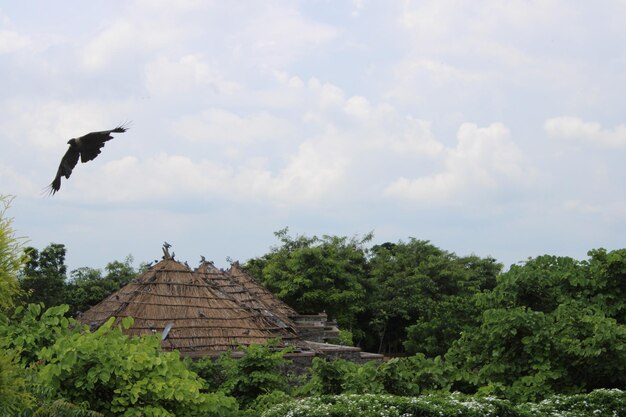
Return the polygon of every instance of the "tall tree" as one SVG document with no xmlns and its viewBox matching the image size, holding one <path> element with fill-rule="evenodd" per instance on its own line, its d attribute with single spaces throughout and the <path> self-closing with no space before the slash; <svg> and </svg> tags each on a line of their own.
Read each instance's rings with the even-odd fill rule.
<svg viewBox="0 0 626 417">
<path fill-rule="evenodd" d="M 528 261 L 523 265 L 516 265 L 500 276 L 496 288 L 477 297 L 485 312 L 479 326 L 472 331 L 464 332 L 447 353 L 446 359 L 465 372 L 465 380 L 487 393 L 504 394 L 515 400 L 535 400 L 554 393 L 583 392 L 598 388 L 626 388 L 626 326 L 623 321 L 626 251 L 622 250 L 610 252 L 600 249 L 588 252 L 591 257 L 588 261 L 578 261 L 568 257 L 542 256 Z"/>
<path fill-rule="evenodd" d="M 53 306 L 61 304 L 64 300 L 64 294 L 67 269 L 65 263 L 66 247 L 62 244 L 52 243 L 39 252 L 36 248 L 30 247 L 26 248 L 26 252 L 28 260 L 20 274 L 20 284 L 22 288 L 27 294 L 27 301 L 31 303 L 37 303 L 42 302 L 47 306 Z"/>
<path fill-rule="evenodd" d="M 350 329 L 354 324 L 357 313 L 363 309 L 364 289 L 362 283 L 365 275 L 367 262 L 364 244 L 373 238 L 371 234 L 358 238 L 351 238 L 325 235 L 320 238 L 316 237 L 298 236 L 294 238 L 288 235 L 288 229 L 286 228 L 274 233 L 281 240 L 282 246 L 272 248 L 271 252 L 262 257 L 248 261 L 245 267 L 265 285 L 298 312 L 304 314 L 314 314 L 324 311 L 332 318 L 336 319 L 342 328 Z"/>
<path fill-rule="evenodd" d="M 374 246 L 371 250 L 367 288 L 367 308 L 360 317 L 360 324 L 367 336 L 362 343 L 366 349 L 390 353 L 403 353 L 406 349 L 412 353 L 420 352 L 433 356 L 443 354 L 463 329 L 476 322 L 480 313 L 475 307 L 473 300 L 474 293 L 494 286 L 502 266 L 489 257 L 484 259 L 474 256 L 460 258 L 431 244 L 427 241 L 411 238 L 408 242 L 386 243 Z"/>
<path fill-rule="evenodd" d="M 79 268 L 70 272 L 70 280 L 66 287 L 63 302 L 70 306 L 70 312 L 74 314 L 85 311 L 125 285 L 138 274 L 133 265 L 133 257 L 129 254 L 124 261 L 115 261 L 108 263 L 105 269 L 106 275 L 102 277 L 102 270 L 88 267 Z"/>
</svg>

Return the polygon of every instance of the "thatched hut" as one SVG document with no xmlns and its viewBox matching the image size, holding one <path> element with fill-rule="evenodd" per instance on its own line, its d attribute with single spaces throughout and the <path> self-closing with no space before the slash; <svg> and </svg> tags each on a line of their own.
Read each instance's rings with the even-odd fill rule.
<svg viewBox="0 0 626 417">
<path fill-rule="evenodd" d="M 177 350 L 186 355 L 195 356 L 215 355 L 228 350 L 235 350 L 241 345 L 261 344 L 276 338 L 280 339 L 283 346 L 290 345 L 300 348 L 307 348 L 292 328 L 279 325 L 253 309 L 247 308 L 228 294 L 206 280 L 204 275 L 196 273 L 167 255 L 163 260 L 157 263 L 127 285 L 84 313 L 80 318 L 82 322 L 96 328 L 113 316 L 119 321 L 128 316 L 134 317 L 134 324 L 127 332 L 132 335 L 162 334 L 169 327 L 169 331 L 162 342 L 163 347 L 168 350 Z"/>
<path fill-rule="evenodd" d="M 271 340 L 279 339 L 279 347 L 291 346 L 295 351 L 287 355 L 297 369 L 307 367 L 314 356 L 339 357 L 356 361 L 380 360 L 383 356 L 363 353 L 359 348 L 333 345 L 325 342 L 339 334 L 335 323 L 327 321 L 326 313 L 314 315 L 301 315 L 276 297 L 241 268 L 238 263 L 234 263 L 228 271 L 222 271 L 203 259 L 196 271 L 173 259 L 166 244 L 163 249 L 164 259 L 151 267 L 128 284 L 81 315 L 79 320 L 93 328 L 97 328 L 113 316 L 118 323 L 125 317 L 133 317 L 134 323 L 126 332 L 131 335 L 161 335 L 163 348 L 167 350 L 178 350 L 182 355 L 194 357 L 214 356 L 230 350 L 236 356 L 239 347 L 265 343 Z"/>
</svg>

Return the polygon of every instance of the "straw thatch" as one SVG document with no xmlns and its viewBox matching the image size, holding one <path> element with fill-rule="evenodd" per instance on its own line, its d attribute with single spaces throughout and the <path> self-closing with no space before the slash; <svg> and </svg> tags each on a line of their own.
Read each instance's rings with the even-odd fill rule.
<svg viewBox="0 0 626 417">
<path fill-rule="evenodd" d="M 277 297 L 270 291 L 244 270 L 240 266 L 239 262 L 234 262 L 227 272 L 233 279 L 236 282 L 247 290 L 254 299 L 258 300 L 281 317 L 285 319 L 292 319 L 298 316 L 298 313 L 288 305 Z"/>
<path fill-rule="evenodd" d="M 93 327 L 100 326 L 113 315 L 119 321 L 126 316 L 134 317 L 134 324 L 127 332 L 132 335 L 161 334 L 168 324 L 172 324 L 171 329 L 162 344 L 165 349 L 170 350 L 176 349 L 182 353 L 212 355 L 225 351 L 235 349 L 239 346 L 264 343 L 271 339 L 279 338 L 283 345 L 306 346 L 289 326 L 280 326 L 257 311 L 242 305 L 230 295 L 224 292 L 208 281 L 206 275 L 192 271 L 184 265 L 176 261 L 164 250 L 165 258 L 127 285 L 84 313 L 80 318 L 82 322 Z"/>
<path fill-rule="evenodd" d="M 297 316 L 296 312 L 274 296 L 267 290 L 262 291 L 260 284 L 253 282 L 253 278 L 246 275 L 247 279 L 239 279 L 244 272 L 238 269 L 235 274 L 217 269 L 212 263 L 203 261 L 196 270 L 200 274 L 204 276 L 210 284 L 214 285 L 227 294 L 231 296 L 243 306 L 254 310 L 278 326 L 283 328 L 287 328 L 294 332 L 297 332 L 296 327 L 291 318 Z"/>
</svg>

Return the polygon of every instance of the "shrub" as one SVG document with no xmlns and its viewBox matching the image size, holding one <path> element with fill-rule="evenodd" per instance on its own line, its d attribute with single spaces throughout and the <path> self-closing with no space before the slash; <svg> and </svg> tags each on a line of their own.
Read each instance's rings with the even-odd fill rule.
<svg viewBox="0 0 626 417">
<path fill-rule="evenodd" d="M 626 392 L 615 389 L 610 390 L 600 389 L 591 392 L 590 394 L 579 394 L 568 396 L 558 395 L 542 401 L 538 404 L 532 403 L 527 403 L 519 406 L 518 408 L 527 412 L 532 415 L 558 416 L 562 417 L 611 416 L 622 416 L 626 415 Z"/>
<path fill-rule="evenodd" d="M 19 360 L 19 355 L 14 351 L 0 348 L 0 415 L 4 416 L 15 415 L 31 406 L 34 401 L 34 397 L 28 390 L 25 370 Z"/>
<path fill-rule="evenodd" d="M 429 395 L 417 397 L 401 397 L 386 395 L 364 394 L 360 395 L 350 394 L 342 394 L 344 395 L 312 397 L 278 405 L 264 412 L 261 417 L 323 417 L 331 415 L 337 417 L 377 417 L 381 416 L 390 417 L 456 417 L 460 416 L 469 417 L 517 417 L 528 416 L 524 412 L 518 411 L 507 401 L 487 398 L 479 399 L 468 398 L 458 395 Z"/>
<path fill-rule="evenodd" d="M 79 324 L 72 319 L 67 319 L 64 315 L 68 309 L 67 305 L 58 306 L 43 310 L 43 304 L 30 304 L 25 308 L 21 306 L 16 308 L 10 320 L 0 318 L 0 348 L 12 349 L 18 352 L 22 363 L 28 365 L 38 360 L 38 353 L 42 348 L 52 346 L 60 336 L 70 334 L 71 328 L 75 328 Z"/>
<path fill-rule="evenodd" d="M 51 346 L 42 350 L 39 357 L 45 363 L 38 375 L 41 383 L 51 388 L 57 396 L 76 404 L 86 403 L 89 408 L 109 416 L 160 416 L 167 417 L 176 415 L 195 416 L 221 416 L 234 414 L 237 408 L 235 400 L 220 393 L 202 393 L 203 381 L 181 361 L 177 352 L 162 352 L 158 337 L 126 337 L 119 328 L 112 327 L 113 317 L 93 333 L 85 329 L 60 338 Z M 125 319 L 125 326 L 131 326 L 132 320 Z"/>
<path fill-rule="evenodd" d="M 472 397 L 459 394 L 433 394 L 416 397 L 404 397 L 371 394 L 327 396 L 312 397 L 279 404 L 265 411 L 261 417 L 320 417 L 324 416 L 345 417 L 459 417 L 577 417 L 622 416 L 626 415 L 626 392 L 618 390 L 597 390 L 587 394 L 580 394 L 569 396 L 556 396 L 538 403 L 528 403 L 516 406 L 507 400 L 502 400 L 489 397 Z"/>
<path fill-rule="evenodd" d="M 292 350 L 288 348 L 276 350 L 277 341 L 272 341 L 264 345 L 252 345 L 241 348 L 244 353 L 242 357 L 237 359 L 232 357 L 230 353 L 222 354 L 213 369 L 217 369 L 221 373 L 217 376 L 223 379 L 220 390 L 236 398 L 242 406 L 246 407 L 259 396 L 274 391 L 282 391 L 287 389 L 287 378 L 281 371 L 281 366 L 287 364 L 288 360 L 284 359 L 284 354 Z"/>
<path fill-rule="evenodd" d="M 446 363 L 439 357 L 433 359 L 427 358 L 422 354 L 416 354 L 416 355 L 404 358 L 395 358 L 380 365 L 376 376 L 382 385 L 385 392 L 394 395 L 401 395 L 405 396 L 418 395 L 428 392 L 439 391 L 439 390 L 448 391 L 452 383 L 454 372 L 454 368 Z"/>
</svg>

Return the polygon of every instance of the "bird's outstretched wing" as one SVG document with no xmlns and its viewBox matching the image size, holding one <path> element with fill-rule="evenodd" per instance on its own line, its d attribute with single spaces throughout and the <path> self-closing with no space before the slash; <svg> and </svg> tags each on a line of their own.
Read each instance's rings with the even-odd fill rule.
<svg viewBox="0 0 626 417">
<path fill-rule="evenodd" d="M 101 148 L 104 147 L 106 141 L 112 139 L 111 133 L 123 133 L 129 128 L 123 124 L 114 129 L 110 130 L 89 133 L 77 139 L 76 141 L 80 151 L 81 162 L 85 163 L 94 159 L 101 153 Z"/>
<path fill-rule="evenodd" d="M 48 191 L 50 195 L 54 195 L 60 189 L 61 181 L 61 177 L 69 178 L 74 168 L 78 162 L 79 156 L 79 152 L 74 147 L 70 146 L 66 152 L 61 160 L 60 164 L 55 177 L 52 183 L 48 186 Z"/>
</svg>

